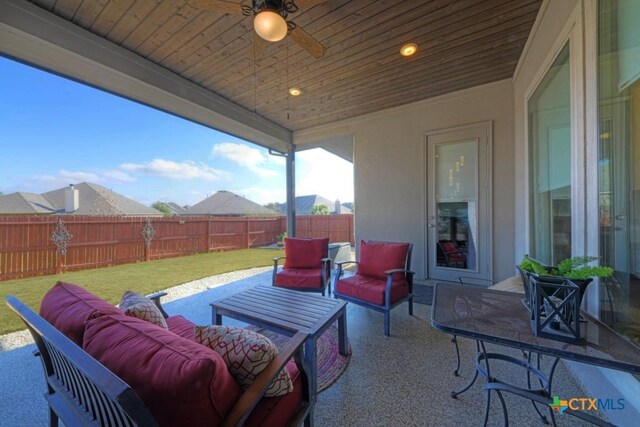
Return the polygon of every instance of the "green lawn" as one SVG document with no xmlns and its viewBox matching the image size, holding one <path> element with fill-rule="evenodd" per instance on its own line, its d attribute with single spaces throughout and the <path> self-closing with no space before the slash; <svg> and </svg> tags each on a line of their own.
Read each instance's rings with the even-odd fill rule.
<svg viewBox="0 0 640 427">
<path fill-rule="evenodd" d="M 143 294 L 147 294 L 208 276 L 256 267 L 273 265 L 272 258 L 283 255 L 283 250 L 263 249 L 248 249 L 235 251 L 211 253 L 132 264 L 128 264 L 111 267 L 67 273 L 59 275 L 37 277 L 0 282 L 0 295 L 3 299 L 13 294 L 37 311 L 43 296 L 58 280 L 77 284 L 110 302 L 117 304 L 126 290 L 133 290 Z M 17 315 L 10 310 L 6 304 L 0 304 L 0 335 L 24 329 L 24 325 Z"/>
</svg>

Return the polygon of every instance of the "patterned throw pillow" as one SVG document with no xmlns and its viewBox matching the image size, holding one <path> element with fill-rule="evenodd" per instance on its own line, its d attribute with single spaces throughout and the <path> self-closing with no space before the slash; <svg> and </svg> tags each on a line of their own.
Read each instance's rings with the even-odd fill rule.
<svg viewBox="0 0 640 427">
<path fill-rule="evenodd" d="M 141 319 L 157 325 L 166 329 L 168 329 L 167 323 L 162 314 L 154 302 L 145 296 L 132 291 L 126 291 L 119 304 L 119 306 L 127 315 Z"/>
<path fill-rule="evenodd" d="M 237 327 L 215 326 L 195 326 L 195 341 L 209 347 L 220 354 L 225 362 L 231 374 L 241 386 L 244 391 L 277 354 L 277 347 L 265 336 L 249 330 Z M 276 377 L 267 390 L 265 396 L 270 397 L 281 396 L 293 391 L 293 385 L 287 370 L 283 369 Z"/>
</svg>

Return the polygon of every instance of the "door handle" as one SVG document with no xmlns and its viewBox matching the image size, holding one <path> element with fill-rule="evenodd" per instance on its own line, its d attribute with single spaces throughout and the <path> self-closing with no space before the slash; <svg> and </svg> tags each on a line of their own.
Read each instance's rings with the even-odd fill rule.
<svg viewBox="0 0 640 427">
<path fill-rule="evenodd" d="M 431 228 L 435 228 L 435 224 L 430 224 L 432 223 L 428 224 L 428 227 Z"/>
</svg>

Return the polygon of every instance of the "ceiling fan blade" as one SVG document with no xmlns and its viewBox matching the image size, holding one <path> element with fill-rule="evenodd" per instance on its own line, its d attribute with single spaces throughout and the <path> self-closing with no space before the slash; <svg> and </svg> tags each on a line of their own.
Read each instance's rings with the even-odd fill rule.
<svg viewBox="0 0 640 427">
<path fill-rule="evenodd" d="M 299 26 L 295 24 L 295 27 L 291 30 L 290 35 L 294 40 L 297 43 L 314 57 L 319 59 L 323 57 L 326 50 L 324 46 Z"/>
<path fill-rule="evenodd" d="M 217 12 L 222 12 L 236 14 L 243 14 L 243 10 L 241 4 L 230 1 L 222 0 L 187 0 L 187 4 L 188 3 L 197 8 L 203 10 Z"/>
</svg>

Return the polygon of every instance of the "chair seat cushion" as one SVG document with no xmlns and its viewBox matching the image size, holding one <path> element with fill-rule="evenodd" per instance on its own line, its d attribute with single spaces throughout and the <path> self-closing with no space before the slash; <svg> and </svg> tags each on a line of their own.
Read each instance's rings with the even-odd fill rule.
<svg viewBox="0 0 640 427">
<path fill-rule="evenodd" d="M 87 352 L 130 385 L 146 404 L 160 425 L 173 425 L 206 426 L 219 425 L 240 395 L 240 387 L 230 374 L 220 355 L 212 350 L 151 323 L 122 314 L 100 316 L 87 322 L 83 346 Z"/>
<path fill-rule="evenodd" d="M 468 259 L 467 258 L 464 254 L 456 253 L 452 253 L 447 255 L 450 262 L 464 262 Z"/>
<path fill-rule="evenodd" d="M 322 269 L 301 269 L 285 268 L 276 274 L 275 279 L 275 285 L 283 287 L 312 288 L 322 288 Z"/>
<path fill-rule="evenodd" d="M 371 242 L 361 241 L 360 252 L 360 257 L 358 265 L 358 274 L 375 278 L 386 280 L 386 276 L 385 271 L 396 269 L 405 269 L 407 257 L 407 253 L 409 249 L 409 243 Z M 405 277 L 403 273 L 394 273 L 394 281 L 400 280 Z"/>
<path fill-rule="evenodd" d="M 386 280 L 381 280 L 358 275 L 354 275 L 337 281 L 335 292 L 340 294 L 369 302 L 377 305 L 384 306 L 384 296 L 386 285 Z M 408 285 L 406 281 L 402 280 L 403 281 L 393 282 L 391 288 L 390 302 L 392 304 L 408 295 Z"/>
<path fill-rule="evenodd" d="M 39 311 L 40 315 L 57 329 L 78 345 L 82 346 L 85 327 L 85 323 L 91 318 L 99 314 L 125 314 L 120 309 L 88 291 L 78 286 L 72 284 L 61 282 L 57 282 L 55 286 L 50 289 L 43 298 Z"/>
<path fill-rule="evenodd" d="M 329 238 L 312 239 L 294 238 L 285 238 L 285 261 L 284 268 L 321 268 L 321 259 L 328 257 L 328 248 Z"/>
<path fill-rule="evenodd" d="M 502 281 L 488 288 L 494 290 L 498 290 L 523 294 L 525 293 L 523 284 L 521 276 L 513 276 Z"/>
</svg>

